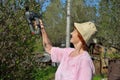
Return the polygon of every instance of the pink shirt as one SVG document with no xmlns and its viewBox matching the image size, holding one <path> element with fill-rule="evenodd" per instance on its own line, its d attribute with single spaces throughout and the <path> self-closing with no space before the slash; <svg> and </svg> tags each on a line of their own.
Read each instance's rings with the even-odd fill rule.
<svg viewBox="0 0 120 80">
<path fill-rule="evenodd" d="M 75 49 L 73 48 L 63 48 L 53 47 L 51 50 L 51 58 L 53 62 L 59 62 L 60 64 L 56 72 L 55 76 L 55 80 L 92 80 L 92 76 L 95 71 L 93 63 L 90 56 L 86 50 L 83 54 L 82 54 L 75 57 L 70 57 L 69 54 Z"/>
</svg>

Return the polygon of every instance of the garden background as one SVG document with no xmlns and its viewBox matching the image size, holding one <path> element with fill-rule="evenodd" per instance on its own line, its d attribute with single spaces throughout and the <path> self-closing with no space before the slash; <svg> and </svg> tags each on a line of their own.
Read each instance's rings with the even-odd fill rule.
<svg viewBox="0 0 120 80">
<path fill-rule="evenodd" d="M 40 35 L 35 35 L 31 34 L 29 27 L 29 26 L 25 17 L 25 6 L 29 6 L 31 11 L 35 12 L 41 15 L 42 15 L 42 19 L 49 37 L 53 45 L 56 46 L 61 47 L 61 44 L 65 44 L 66 34 L 66 27 L 67 7 L 67 0 L 0 0 L 0 76 L 0 80 L 52 80 L 54 79 L 54 75 L 57 67 L 54 67 L 50 65 L 44 66 L 38 64 L 40 63 L 36 62 L 36 60 L 39 55 L 43 55 L 45 51 L 42 45 L 42 40 Z M 96 41 L 102 43 L 102 45 L 108 48 L 113 47 L 111 48 L 115 48 L 119 53 L 120 49 L 120 0 L 71 0 L 71 13 L 70 17 L 71 21 L 71 31 L 73 22 L 77 22 L 92 21 L 96 24 L 98 31 L 95 37 L 98 40 Z M 103 77 L 105 77 L 104 75 L 102 76 L 98 74 L 94 78 L 95 80 L 99 80 Z"/>
</svg>

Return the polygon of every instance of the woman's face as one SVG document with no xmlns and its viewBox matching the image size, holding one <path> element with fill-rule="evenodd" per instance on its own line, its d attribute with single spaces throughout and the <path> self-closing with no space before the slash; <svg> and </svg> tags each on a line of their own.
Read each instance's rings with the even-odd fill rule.
<svg viewBox="0 0 120 80">
<path fill-rule="evenodd" d="M 74 29 L 71 33 L 71 37 L 70 42 L 74 44 L 78 44 L 76 43 L 80 42 L 80 38 L 78 36 L 79 33 L 78 32 L 75 28 Z"/>
</svg>

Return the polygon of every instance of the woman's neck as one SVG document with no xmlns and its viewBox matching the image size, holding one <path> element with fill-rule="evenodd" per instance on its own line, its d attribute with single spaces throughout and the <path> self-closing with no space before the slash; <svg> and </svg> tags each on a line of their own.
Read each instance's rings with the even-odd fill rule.
<svg viewBox="0 0 120 80">
<path fill-rule="evenodd" d="M 79 43 L 73 44 L 75 49 L 75 50 L 80 51 L 80 50 L 84 48 L 82 48 L 82 43 L 81 42 L 77 42 Z"/>
<path fill-rule="evenodd" d="M 82 54 L 83 52 L 84 54 L 84 50 L 82 49 L 75 49 L 75 50 L 71 52 L 69 56 L 72 57 L 74 57 Z"/>
<path fill-rule="evenodd" d="M 77 44 L 75 45 L 74 43 L 75 50 L 69 55 L 72 57 L 82 54 L 84 51 L 81 44 Z"/>
</svg>

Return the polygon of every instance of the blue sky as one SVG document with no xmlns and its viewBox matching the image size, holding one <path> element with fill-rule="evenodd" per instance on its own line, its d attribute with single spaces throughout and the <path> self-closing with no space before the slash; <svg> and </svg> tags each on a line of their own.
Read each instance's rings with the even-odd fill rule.
<svg viewBox="0 0 120 80">
<path fill-rule="evenodd" d="M 91 7 L 95 7 L 97 11 L 96 14 L 96 16 L 100 16 L 99 11 L 99 4 L 101 0 L 85 0 L 87 6 Z"/>
<path fill-rule="evenodd" d="M 99 2 L 102 0 L 85 0 L 87 6 L 94 7 L 94 6 L 97 7 L 99 6 Z"/>
<path fill-rule="evenodd" d="M 45 6 L 41 9 L 44 11 L 45 11 L 47 6 L 50 4 L 50 0 L 48 0 L 42 5 Z M 60 0 L 62 4 L 65 4 L 66 2 L 66 0 Z M 36 0 L 36 1 L 37 1 L 38 0 Z"/>
<path fill-rule="evenodd" d="M 99 16 L 99 4 L 101 0 L 85 0 L 85 4 L 90 7 L 96 7 L 97 12 L 96 15 L 97 16 Z M 42 5 L 45 6 L 41 9 L 44 11 L 45 11 L 47 6 L 50 4 L 50 0 L 48 0 Z M 62 4 L 65 4 L 66 2 L 66 0 L 60 0 Z M 36 0 L 36 1 L 37 1 L 38 0 Z"/>
</svg>

